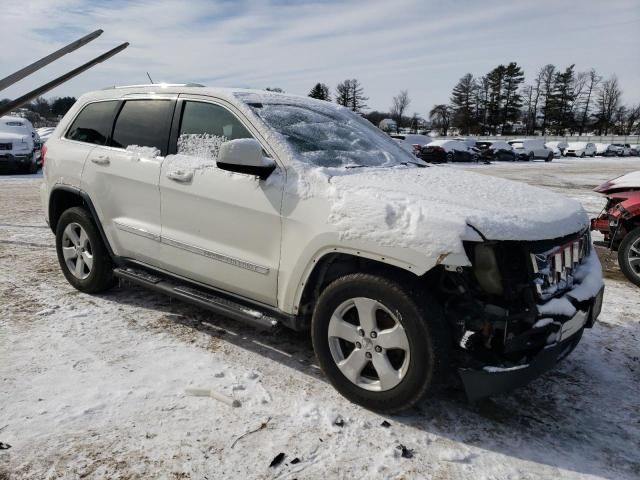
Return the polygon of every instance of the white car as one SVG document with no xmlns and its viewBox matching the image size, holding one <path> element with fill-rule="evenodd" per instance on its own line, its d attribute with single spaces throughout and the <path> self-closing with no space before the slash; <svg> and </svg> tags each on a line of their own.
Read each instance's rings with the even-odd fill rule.
<svg viewBox="0 0 640 480">
<path fill-rule="evenodd" d="M 631 145 L 627 144 L 613 143 L 612 146 L 617 152 L 617 155 L 622 157 L 623 156 L 630 156 L 631 154 Z"/>
<path fill-rule="evenodd" d="M 593 157 L 596 155 L 597 151 L 595 144 L 590 142 L 570 142 L 565 152 L 566 157 L 567 156 L 581 157 L 583 158 L 587 156 Z"/>
<path fill-rule="evenodd" d="M 528 138 L 524 139 L 517 139 L 507 141 L 511 145 L 519 159 L 532 161 L 536 159 L 543 159 L 547 162 L 552 161 L 554 156 L 553 151 L 545 146 L 544 140 L 541 138 Z"/>
<path fill-rule="evenodd" d="M 36 148 L 39 138 L 33 128 L 32 124 L 26 118 L 8 116 L 0 117 L 0 168 L 5 169 L 16 170 L 29 173 L 35 173 L 41 165 L 40 155 Z"/>
<path fill-rule="evenodd" d="M 410 407 L 442 384 L 452 371 L 459 375 L 470 398 L 477 399 L 527 383 L 569 353 L 601 312 L 602 272 L 589 235 L 589 219 L 580 203 L 544 189 L 449 167 L 427 166 L 398 146 L 393 139 L 350 110 L 329 102 L 269 92 L 173 85 L 105 89 L 82 96 L 67 113 L 44 146 L 45 164 L 41 194 L 46 218 L 56 237 L 56 249 L 61 270 L 71 285 L 84 293 L 97 293 L 116 286 L 116 278 L 160 292 L 264 329 L 281 325 L 310 334 L 319 365 L 332 384 L 350 400 L 376 411 L 391 412 Z"/>
<path fill-rule="evenodd" d="M 554 157 L 557 157 L 564 156 L 564 152 L 565 152 L 569 144 L 565 141 L 551 141 L 545 143 L 546 147 L 550 149 L 554 152 Z"/>
<path fill-rule="evenodd" d="M 432 140 L 431 136 L 420 134 L 407 134 L 402 133 L 398 134 L 391 134 L 390 136 L 394 139 L 406 150 L 411 153 L 415 155 L 419 155 L 421 148 L 431 142 Z"/>
<path fill-rule="evenodd" d="M 43 127 L 36 129 L 36 131 L 41 140 L 42 143 L 46 143 L 46 142 L 51 134 L 55 129 L 55 127 Z"/>
</svg>

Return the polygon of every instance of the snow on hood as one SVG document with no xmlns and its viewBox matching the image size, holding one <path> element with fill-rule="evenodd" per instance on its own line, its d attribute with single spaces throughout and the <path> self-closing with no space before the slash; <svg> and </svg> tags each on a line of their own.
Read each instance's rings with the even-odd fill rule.
<svg viewBox="0 0 640 480">
<path fill-rule="evenodd" d="M 595 188 L 594 191 L 598 192 L 603 193 L 614 190 L 626 189 L 635 188 L 640 188 L 640 169 L 639 171 L 635 171 L 607 181 Z"/>
<path fill-rule="evenodd" d="M 579 202 L 537 187 L 485 175 L 466 172 L 448 167 L 423 168 L 362 169 L 355 173 L 337 175 L 330 178 L 328 194 L 331 202 L 329 221 L 337 227 L 343 238 L 369 240 L 382 245 L 408 246 L 429 254 L 463 253 L 461 239 L 466 238 L 471 225 L 488 240 L 519 240 L 528 241 L 559 238 L 588 228 L 588 216 Z"/>
</svg>

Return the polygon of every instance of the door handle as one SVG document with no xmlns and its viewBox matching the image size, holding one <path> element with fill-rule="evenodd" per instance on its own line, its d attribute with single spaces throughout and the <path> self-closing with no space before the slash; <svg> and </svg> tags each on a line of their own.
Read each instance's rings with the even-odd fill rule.
<svg viewBox="0 0 640 480">
<path fill-rule="evenodd" d="M 193 171 L 185 171 L 179 170 L 177 171 L 172 171 L 167 173 L 167 178 L 177 182 L 183 183 L 187 183 L 191 181 L 193 177 Z"/>
<path fill-rule="evenodd" d="M 105 166 L 110 164 L 110 158 L 107 156 L 101 156 L 97 157 L 91 158 L 91 161 L 95 164 Z"/>
</svg>

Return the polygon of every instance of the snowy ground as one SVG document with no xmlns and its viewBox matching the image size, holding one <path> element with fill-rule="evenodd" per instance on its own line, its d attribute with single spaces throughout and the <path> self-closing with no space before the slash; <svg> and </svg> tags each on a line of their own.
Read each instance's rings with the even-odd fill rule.
<svg viewBox="0 0 640 480">
<path fill-rule="evenodd" d="M 0 451 L 0 479 L 29 478 L 405 478 L 463 479 L 582 478 L 637 479 L 640 472 L 640 290 L 624 280 L 613 266 L 606 279 L 607 289 L 603 313 L 595 329 L 586 332 L 578 349 L 555 370 L 513 394 L 502 396 L 470 408 L 460 391 L 450 391 L 401 416 L 381 416 L 352 405 L 337 394 L 317 369 L 309 339 L 292 333 L 263 334 L 201 310 L 137 288 L 116 289 L 105 295 L 91 296 L 74 291 L 61 276 L 55 255 L 53 235 L 43 223 L 37 192 L 39 176 L 0 176 L 0 441 L 12 447 Z M 616 159 L 609 158 L 532 163 L 454 166 L 549 187 L 581 200 L 591 215 L 601 210 L 602 198 L 589 190 L 608 178 L 640 168 L 640 158 Z M 241 408 L 232 408 L 214 399 L 184 395 L 189 387 L 212 388 L 241 401 Z M 242 434 L 267 422 L 266 427 L 233 443 Z M 268 465 L 282 451 L 286 457 L 276 468 Z M 413 452 L 413 458 L 402 457 L 400 443 Z"/>
</svg>

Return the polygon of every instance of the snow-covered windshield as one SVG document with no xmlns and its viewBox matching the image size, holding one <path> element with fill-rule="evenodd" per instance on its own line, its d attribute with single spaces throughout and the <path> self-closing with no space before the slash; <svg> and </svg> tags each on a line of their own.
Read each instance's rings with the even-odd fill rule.
<svg viewBox="0 0 640 480">
<path fill-rule="evenodd" d="M 254 112 L 270 127 L 283 137 L 300 160 L 311 165 L 325 167 L 390 167 L 409 163 L 422 164 L 421 161 L 403 149 L 390 137 L 365 120 L 350 112 L 332 108 L 323 108 L 310 102 L 297 104 L 279 103 L 248 103 Z"/>
</svg>

